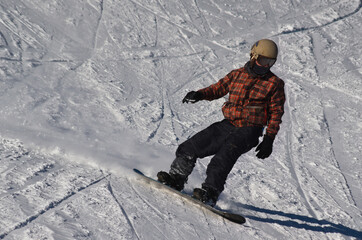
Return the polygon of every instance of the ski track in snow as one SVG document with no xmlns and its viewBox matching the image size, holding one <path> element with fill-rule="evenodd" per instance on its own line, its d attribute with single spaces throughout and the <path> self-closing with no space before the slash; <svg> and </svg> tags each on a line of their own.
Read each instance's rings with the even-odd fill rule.
<svg viewBox="0 0 362 240">
<path fill-rule="evenodd" d="M 109 191 L 117 203 L 123 214 L 126 218 L 127 219 L 127 223 L 128 223 L 137 239 L 141 239 L 140 238 L 137 233 L 137 232 L 129 218 L 128 215 L 120 203 L 115 195 L 114 196 L 112 185 L 111 187 L 111 182 L 109 179 L 107 187 Z"/>
<path fill-rule="evenodd" d="M 76 194 L 84 190 L 101 181 L 107 177 L 103 177 L 99 179 L 86 186 L 81 188 L 76 191 L 78 192 L 73 192 L 68 195 L 64 196 L 62 199 L 52 202 L 38 213 L 34 215 L 29 217 L 24 221 L 19 223 L 11 230 L 7 232 L 0 235 L 0 239 L 4 238 L 5 237 L 11 233 L 11 232 L 25 227 L 29 224 L 34 221 L 39 217 L 51 210 L 55 208 Z"/>
<path fill-rule="evenodd" d="M 361 0 L 311 2 L 270 0 L 261 2 L 248 0 L 239 2 L 195 0 L 168 1 L 160 0 L 67 0 L 43 2 L 39 0 L 15 0 L 0 2 L 0 178 L 0 239 L 334 239 L 362 239 L 362 174 L 360 137 L 362 112 L 361 83 Z M 255 158 L 253 150 L 239 158 L 218 203 L 220 207 L 245 214 L 248 222 L 241 227 L 140 182 L 129 172 L 135 166 L 151 177 L 159 170 L 168 170 L 178 144 L 222 117 L 220 109 L 225 99 L 194 104 L 182 104 L 181 100 L 187 92 L 208 86 L 247 61 L 251 45 L 259 38 L 272 38 L 280 46 L 280 56 L 273 70 L 285 81 L 287 98 L 282 126 L 270 158 L 262 161 Z M 209 157 L 198 162 L 185 190 L 190 192 L 204 180 Z"/>
<path fill-rule="evenodd" d="M 27 218 L 21 221 L 16 223 L 12 228 L 6 231 L 1 233 L 0 239 L 6 238 L 5 237 L 15 231 L 25 228 L 34 221 L 41 217 L 50 211 L 57 208 L 65 202 L 81 192 L 95 185 L 108 177 L 106 175 L 92 181 L 84 186 L 77 187 L 73 190 L 69 191 L 66 195 L 64 195 L 58 199 L 51 200 L 51 201 L 36 211 L 33 215 L 27 216 Z M 31 181 L 27 180 L 26 185 L 11 191 L 14 193 L 10 194 L 16 197 L 21 194 L 18 194 L 25 191 L 31 191 L 25 189 L 29 189 L 32 185 L 36 185 L 40 182 L 46 182 L 48 176 L 53 174 L 57 171 L 61 171 L 63 169 L 59 169 L 51 167 L 44 167 L 46 168 L 39 171 L 32 174 L 35 174 L 29 178 Z M 25 152 L 24 155 L 20 155 L 18 159 L 20 160 L 24 156 L 28 155 L 28 152 Z M 37 177 L 38 175 L 46 172 L 46 176 L 42 176 L 42 178 Z M 8 195 L 4 195 L 1 199 L 5 199 Z M 4 174 L 4 172 L 1 173 Z"/>
<path fill-rule="evenodd" d="M 144 198 L 146 197 L 142 197 L 142 195 L 133 187 L 131 182 L 129 181 L 128 180 L 129 185 L 136 195 L 147 205 L 161 218 L 163 218 L 167 216 L 167 215 L 163 213 L 148 201 L 146 201 L 148 200 Z"/>
<path fill-rule="evenodd" d="M 354 11 L 343 16 L 340 16 L 336 18 L 331 21 L 324 24 L 311 27 L 294 28 L 293 30 L 287 30 L 281 32 L 273 36 L 278 36 L 288 34 L 301 32 L 305 31 L 314 30 L 321 28 L 323 28 L 339 21 L 341 21 L 356 14 L 361 10 L 362 6 L 362 1 L 360 0 L 358 6 Z"/>
<path fill-rule="evenodd" d="M 293 155 L 292 147 L 290 145 L 291 142 L 293 141 L 291 135 L 293 133 L 289 132 L 287 135 L 286 142 L 288 143 L 286 149 L 287 147 L 287 150 L 288 158 L 291 164 L 291 168 L 290 170 L 291 174 L 295 180 L 297 184 L 297 189 L 300 195 L 301 195 L 304 202 L 307 207 L 309 214 L 315 218 L 317 217 L 313 210 L 312 204 L 311 204 L 306 195 L 305 192 L 302 187 L 298 176 L 296 170 L 295 161 L 292 155 Z M 288 94 L 287 96 L 287 100 L 286 102 L 288 106 L 288 109 L 291 109 L 288 98 Z M 288 112 L 290 119 L 290 123 L 292 123 L 292 117 L 290 113 L 290 111 L 288 111 Z M 291 125 L 290 129 L 293 129 L 293 126 Z"/>
<path fill-rule="evenodd" d="M 325 113 L 325 107 L 323 103 L 325 98 L 325 97 L 322 90 L 321 92 L 322 100 L 321 102 L 323 110 L 323 118 L 324 122 L 326 125 L 326 129 L 328 132 L 328 137 L 330 141 L 332 154 L 333 161 L 335 162 L 335 166 L 340 170 L 339 172 L 343 177 L 345 184 L 345 189 L 344 187 L 345 194 L 350 198 L 347 200 L 352 201 L 348 204 L 352 204 L 357 207 L 356 201 L 355 201 L 347 180 L 342 171 L 339 163 L 337 158 L 336 157 L 335 152 L 335 148 L 331 134 L 331 132 L 326 114 Z M 321 79 L 325 78 L 323 71 L 321 71 L 320 67 L 322 64 L 322 57 L 320 53 L 318 52 L 321 50 L 321 46 L 318 44 L 322 41 L 319 37 L 319 33 L 313 33 L 312 36 L 312 43 L 314 46 L 314 53 L 316 61 L 317 62 L 316 69 L 318 76 L 318 81 L 321 81 Z M 333 193 L 330 193 L 330 194 L 333 199 Z M 336 200 L 337 204 L 340 204 L 337 202 Z"/>
</svg>

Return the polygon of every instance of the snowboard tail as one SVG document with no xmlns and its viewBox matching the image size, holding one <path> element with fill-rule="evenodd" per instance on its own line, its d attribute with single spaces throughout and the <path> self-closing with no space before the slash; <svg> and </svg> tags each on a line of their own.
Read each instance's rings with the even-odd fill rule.
<svg viewBox="0 0 362 240">
<path fill-rule="evenodd" d="M 189 195 L 176 190 L 154 179 L 143 174 L 140 170 L 136 169 L 133 169 L 135 173 L 142 177 L 143 180 L 152 185 L 158 188 L 162 188 L 167 190 L 185 199 L 189 202 L 194 204 L 204 209 L 206 209 L 217 215 L 235 223 L 242 224 L 246 223 L 246 218 L 241 215 L 233 213 L 228 212 L 224 210 L 214 208 L 198 200 L 193 198 Z"/>
</svg>

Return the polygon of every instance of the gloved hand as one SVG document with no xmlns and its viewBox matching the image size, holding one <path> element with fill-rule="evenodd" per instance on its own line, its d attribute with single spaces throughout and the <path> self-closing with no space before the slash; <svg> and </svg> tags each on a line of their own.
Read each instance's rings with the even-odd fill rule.
<svg viewBox="0 0 362 240">
<path fill-rule="evenodd" d="M 272 152 L 272 150 L 274 139 L 271 137 L 267 135 L 264 135 L 263 141 L 258 145 L 255 151 L 258 152 L 256 156 L 261 159 L 264 159 L 270 156 Z"/>
<path fill-rule="evenodd" d="M 190 103 L 195 103 L 201 100 L 202 100 L 203 96 L 204 95 L 200 92 L 192 91 L 190 93 L 189 91 L 182 101 L 182 103 L 187 103 L 192 102 Z"/>
</svg>

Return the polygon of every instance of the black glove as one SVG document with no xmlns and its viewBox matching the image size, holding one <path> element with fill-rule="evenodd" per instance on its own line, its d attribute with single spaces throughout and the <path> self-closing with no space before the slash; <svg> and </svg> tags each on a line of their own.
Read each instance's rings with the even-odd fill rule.
<svg viewBox="0 0 362 240">
<path fill-rule="evenodd" d="M 264 135 L 263 141 L 258 145 L 255 151 L 258 152 L 256 156 L 259 158 L 264 159 L 270 156 L 272 152 L 273 143 L 274 139 L 271 137 L 267 135 Z"/>
<path fill-rule="evenodd" d="M 203 94 L 200 92 L 191 91 L 190 93 L 189 91 L 182 101 L 182 103 L 187 103 L 192 102 L 190 103 L 195 103 L 203 99 Z"/>
</svg>

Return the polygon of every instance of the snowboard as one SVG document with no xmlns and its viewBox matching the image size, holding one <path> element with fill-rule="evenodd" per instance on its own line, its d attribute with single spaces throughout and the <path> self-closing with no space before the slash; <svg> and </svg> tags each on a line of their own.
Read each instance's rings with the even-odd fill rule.
<svg viewBox="0 0 362 240">
<path fill-rule="evenodd" d="M 243 224 L 247 221 L 246 220 L 242 215 L 237 214 L 228 212 L 224 210 L 215 208 L 208 205 L 196 199 L 185 193 L 176 190 L 154 179 L 143 174 L 140 170 L 136 169 L 133 169 L 135 173 L 136 173 L 147 183 L 148 183 L 157 188 L 160 188 L 168 190 L 168 191 L 181 197 L 186 200 L 188 201 L 186 202 L 192 203 L 217 215 L 222 217 L 232 222 L 239 224 Z"/>
</svg>

